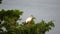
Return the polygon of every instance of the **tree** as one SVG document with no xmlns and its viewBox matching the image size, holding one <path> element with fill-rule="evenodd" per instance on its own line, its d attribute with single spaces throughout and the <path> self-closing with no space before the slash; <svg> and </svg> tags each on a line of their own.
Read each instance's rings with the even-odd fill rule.
<svg viewBox="0 0 60 34">
<path fill-rule="evenodd" d="M 2 0 L 0 0 L 0 5 L 2 2 Z"/>
<path fill-rule="evenodd" d="M 2 9 L 0 12 L 0 27 L 1 30 L 0 31 L 3 30 L 1 28 L 4 27 L 6 28 L 7 32 L 7 33 L 11 33 L 12 34 L 15 30 L 18 25 L 17 20 L 19 20 L 19 19 L 23 12 L 18 10 L 6 10 Z M 2 25 L 2 21 L 4 21 L 3 23 Z M 5 31 L 2 32 L 3 33 Z M 13 31 L 13 32 L 12 33 L 12 31 Z M 1 33 L 1 32 L 0 32 L 0 33 Z"/>
<path fill-rule="evenodd" d="M 35 23 L 34 19 L 31 20 L 30 24 L 26 24 L 26 22 L 22 22 L 22 24 L 17 23 L 17 22 L 22 14 L 23 14 L 23 12 L 18 10 L 6 10 L 2 9 L 1 11 L 0 9 L 0 34 L 46 34 L 44 33 L 52 29 L 52 27 L 55 27 L 54 23 L 52 22 L 54 21 L 50 21 L 47 23 L 43 20 L 38 23 Z M 2 0 L 0 0 L 0 5 L 2 2 Z M 5 28 L 5 32 L 4 29 L 1 28 L 4 27 Z"/>
<path fill-rule="evenodd" d="M 34 19 L 32 19 L 30 24 L 26 24 L 25 22 L 22 22 L 22 24 L 17 23 L 17 22 L 22 14 L 23 14 L 23 12 L 18 10 L 5 10 L 3 9 L 0 11 L 0 34 L 46 34 L 44 33 L 52 29 L 53 26 L 54 28 L 54 24 L 53 21 L 50 21 L 47 23 L 43 20 L 38 23 L 35 23 Z M 2 29 L 1 29 L 3 26 L 6 30 L 5 31 Z M 3 23 L 3 21 L 4 21 L 4 22 Z"/>
</svg>

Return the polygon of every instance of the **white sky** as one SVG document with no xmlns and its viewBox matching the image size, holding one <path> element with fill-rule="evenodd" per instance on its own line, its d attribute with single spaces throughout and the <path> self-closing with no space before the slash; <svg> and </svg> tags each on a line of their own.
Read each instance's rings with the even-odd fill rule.
<svg viewBox="0 0 60 34">
<path fill-rule="evenodd" d="M 0 10 L 3 9 L 14 9 L 23 10 L 24 14 L 23 12 L 22 20 L 25 21 L 26 18 L 32 14 L 33 15 L 36 17 L 36 21 L 38 21 L 42 20 L 42 19 L 46 21 L 53 20 L 54 20 L 55 24 L 55 28 L 52 30 L 46 33 L 47 34 L 60 34 L 60 22 L 59 24 L 60 20 L 60 0 L 3 0 L 3 2 L 4 3 L 0 4 Z"/>
</svg>

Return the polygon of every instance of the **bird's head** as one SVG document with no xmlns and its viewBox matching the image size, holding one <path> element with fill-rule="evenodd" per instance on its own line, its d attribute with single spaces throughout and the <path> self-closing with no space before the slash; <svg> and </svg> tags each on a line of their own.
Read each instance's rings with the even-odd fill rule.
<svg viewBox="0 0 60 34">
<path fill-rule="evenodd" d="M 33 15 L 29 16 L 33 19 L 35 19 L 35 17 Z"/>
</svg>

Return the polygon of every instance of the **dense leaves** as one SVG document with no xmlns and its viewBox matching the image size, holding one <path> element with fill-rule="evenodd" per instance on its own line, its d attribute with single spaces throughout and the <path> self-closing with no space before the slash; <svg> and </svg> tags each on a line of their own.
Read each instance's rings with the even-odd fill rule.
<svg viewBox="0 0 60 34">
<path fill-rule="evenodd" d="M 16 28 L 18 26 L 17 20 L 19 20 L 20 16 L 22 15 L 23 12 L 18 10 L 5 10 L 3 9 L 0 11 L 0 22 L 1 22 L 0 24 L 0 29 L 3 27 L 5 27 L 7 31 L 7 34 L 8 32 L 12 33 L 12 31 L 15 31 Z M 0 31 L 2 31 L 0 30 Z M 4 21 L 4 22 L 3 21 Z M 3 22 L 3 23 L 2 23 Z"/>
<path fill-rule="evenodd" d="M 35 23 L 34 19 L 33 18 L 29 24 L 27 24 L 24 22 L 22 22 L 22 24 L 17 23 L 17 22 L 22 14 L 24 12 L 17 10 L 6 10 L 2 9 L 0 12 L 0 23 L 1 21 L 0 26 L 0 34 L 46 34 L 44 33 L 52 29 L 53 26 L 54 28 L 54 24 L 53 21 L 50 21 L 47 23 L 43 20 L 38 23 Z M 1 28 L 4 27 L 5 28 L 5 32 L 4 29 Z"/>
<path fill-rule="evenodd" d="M 0 0 L 0 5 L 2 2 L 2 0 Z"/>
<path fill-rule="evenodd" d="M 6 10 L 2 9 L 0 12 L 0 20 L 6 20 L 13 19 L 17 21 L 19 19 L 20 15 L 22 15 L 23 12 L 20 11 L 19 13 L 19 10 Z"/>
<path fill-rule="evenodd" d="M 54 25 L 52 21 L 49 21 L 49 23 L 46 23 L 46 22 L 42 20 L 41 22 L 34 24 L 36 23 L 33 24 L 23 25 L 20 27 L 21 33 L 22 34 L 46 34 L 44 33 L 52 29 L 53 26 L 54 28 Z M 31 24 L 33 22 L 32 20 Z"/>
</svg>

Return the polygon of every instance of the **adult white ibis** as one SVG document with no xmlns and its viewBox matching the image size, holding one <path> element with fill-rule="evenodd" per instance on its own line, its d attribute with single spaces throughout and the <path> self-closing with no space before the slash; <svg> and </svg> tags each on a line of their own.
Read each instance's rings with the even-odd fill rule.
<svg viewBox="0 0 60 34">
<path fill-rule="evenodd" d="M 32 19 L 35 19 L 35 16 L 34 18 L 32 14 L 31 16 L 26 19 L 26 24 L 30 23 Z"/>
</svg>

